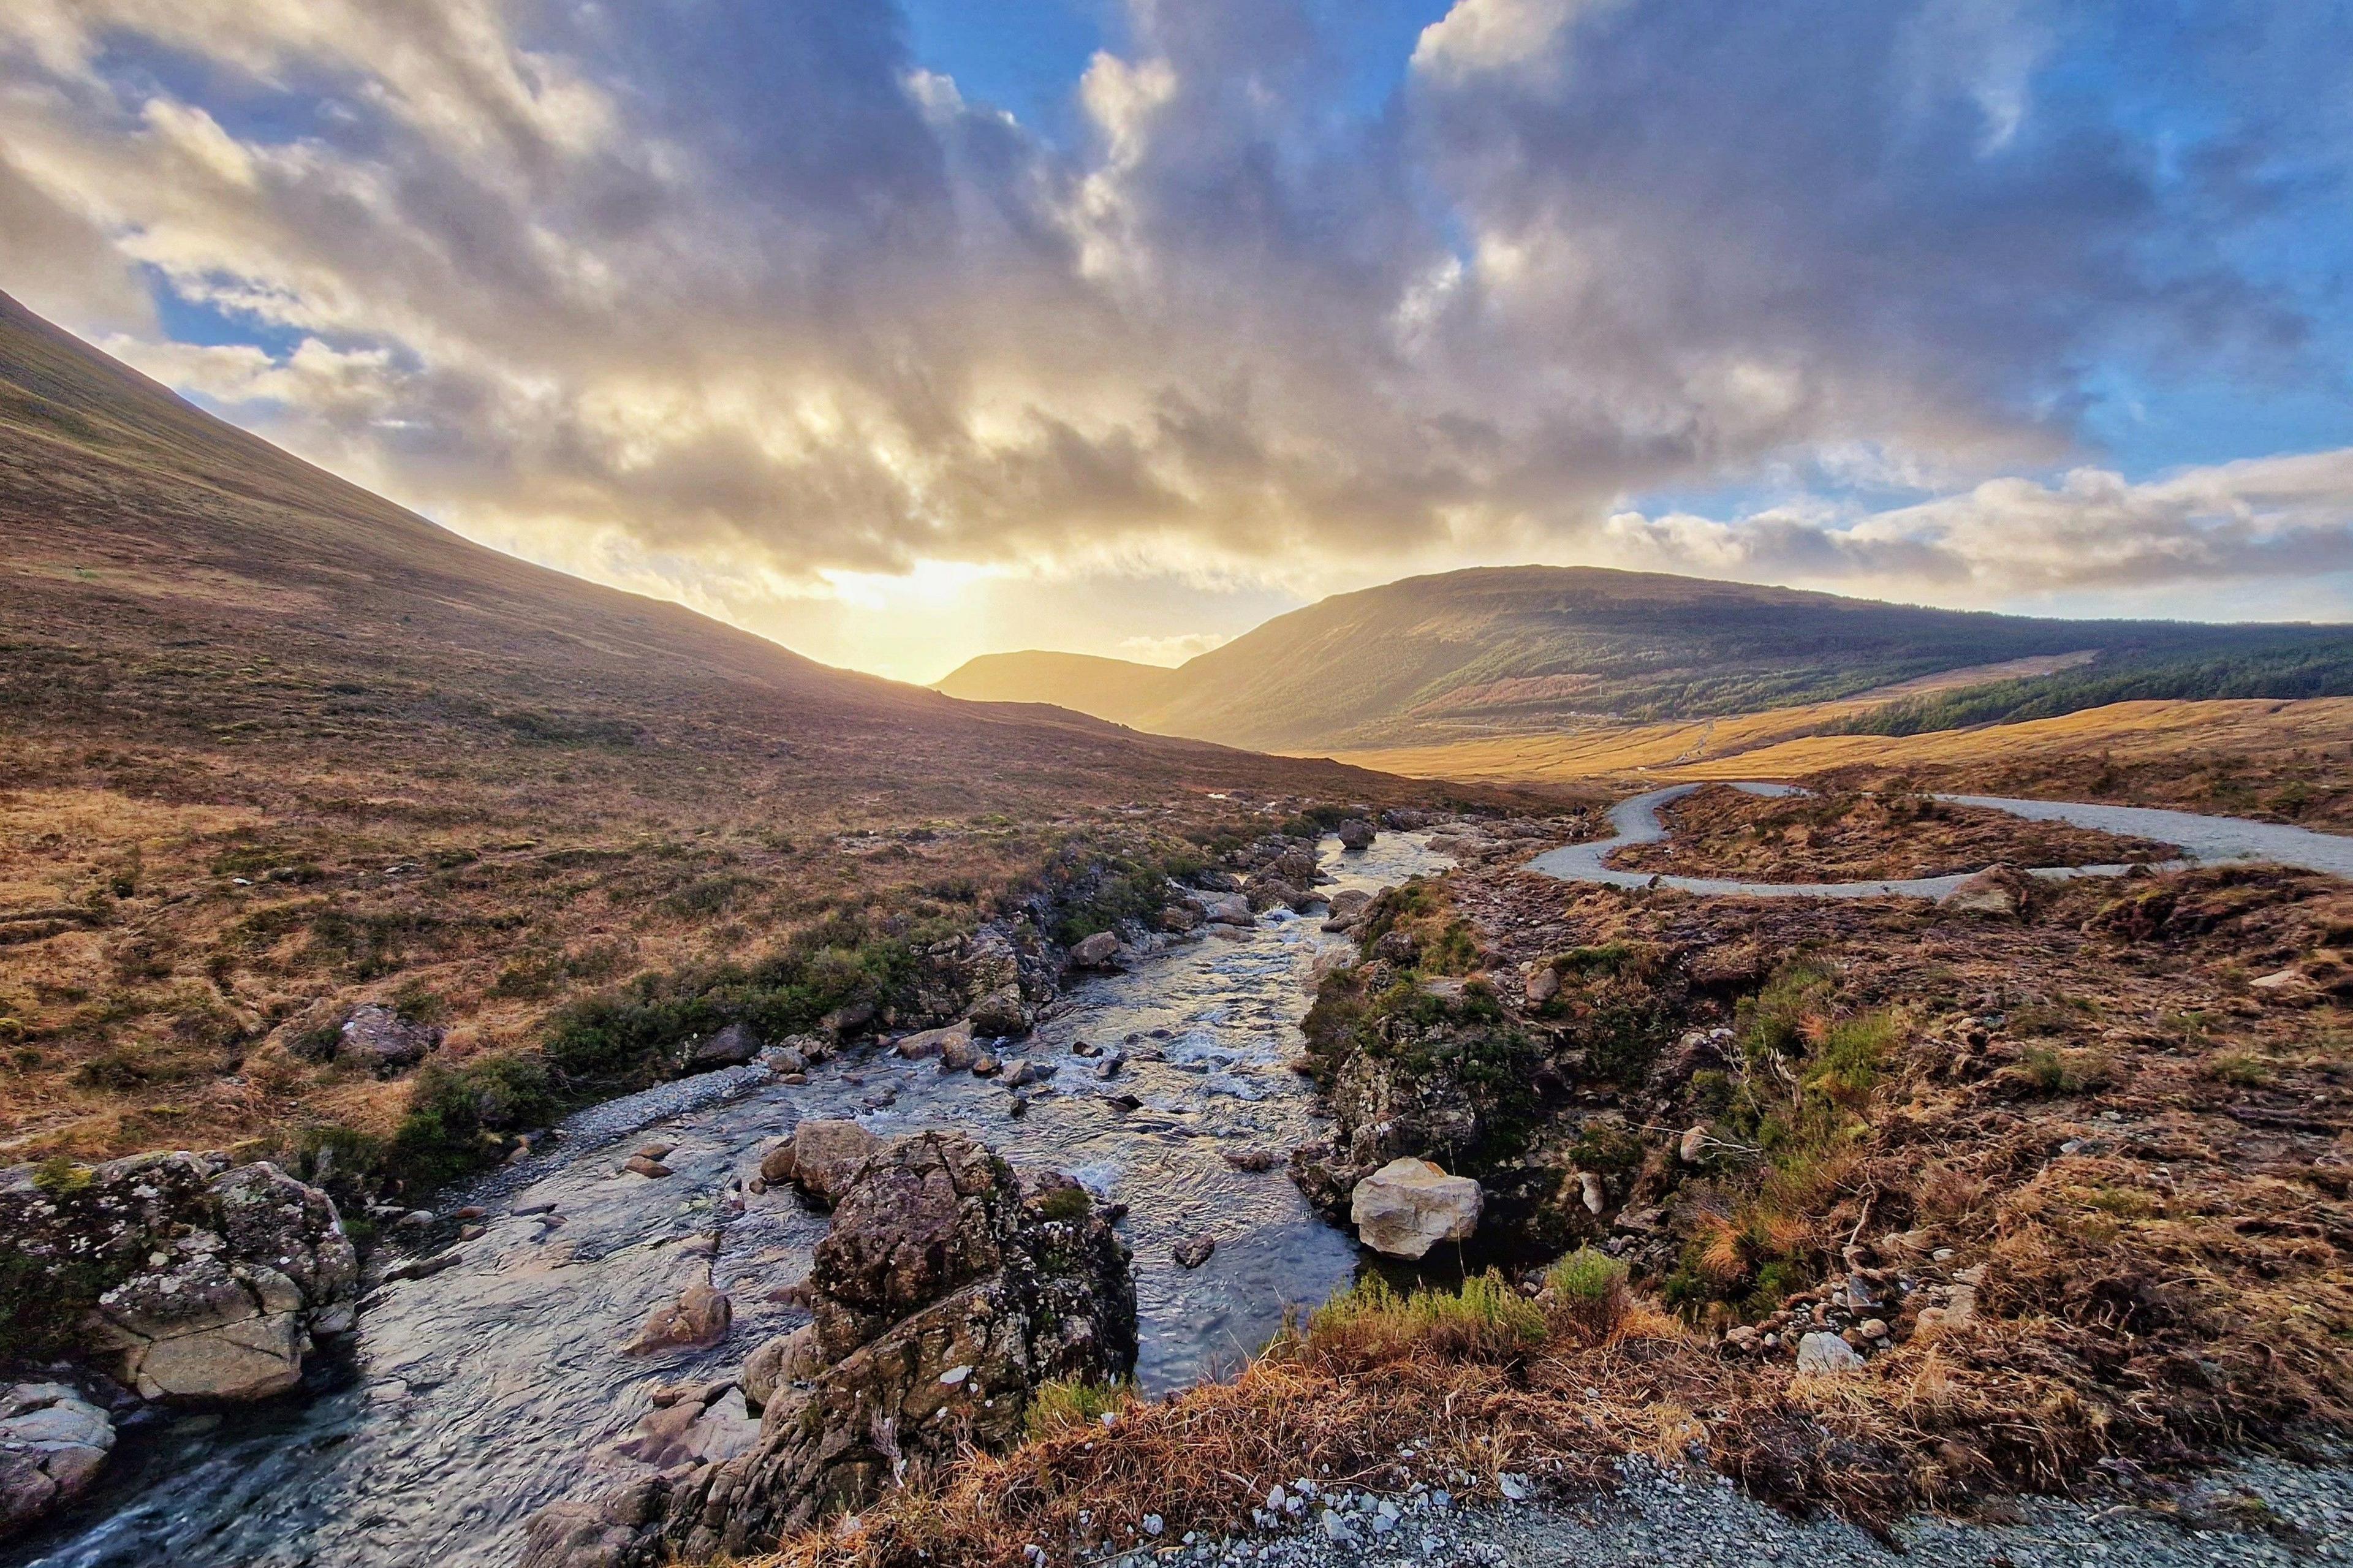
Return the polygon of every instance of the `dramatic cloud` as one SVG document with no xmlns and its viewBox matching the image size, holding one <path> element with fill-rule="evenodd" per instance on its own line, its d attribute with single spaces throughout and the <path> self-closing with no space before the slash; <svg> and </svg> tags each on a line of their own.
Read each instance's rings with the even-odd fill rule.
<svg viewBox="0 0 2353 1568">
<path fill-rule="evenodd" d="M 2091 413 L 2118 383 L 2233 379 L 2299 395 L 2339 392 L 2341 302 L 2309 279 L 2344 276 L 2341 230 L 2299 250 L 2276 237 L 2343 202 L 2350 24 L 2224 6 L 2039 6 L 2027 0 L 1457 0 L 1368 95 L 1345 54 L 1354 12 L 1329 0 L 1131 0 L 1121 38 L 1071 84 L 1078 131 L 1059 142 L 972 99 L 887 4 L 438 0 L 18 0 L 0 26 L 0 285 L 268 434 L 492 543 L 718 612 L 830 656 L 915 674 L 959 651 L 1045 640 L 1170 653 L 1293 595 L 1474 559 L 1620 560 L 1971 596 L 2352 569 L 2353 461 L 2333 453 L 2129 481 L 2100 468 Z M 1017 615 L 1018 626 L 930 614 L 896 653 L 847 629 L 843 608 L 933 609 L 950 601 Z M 1644 498 L 1766 485 L 1810 499 L 1704 521 Z"/>
</svg>

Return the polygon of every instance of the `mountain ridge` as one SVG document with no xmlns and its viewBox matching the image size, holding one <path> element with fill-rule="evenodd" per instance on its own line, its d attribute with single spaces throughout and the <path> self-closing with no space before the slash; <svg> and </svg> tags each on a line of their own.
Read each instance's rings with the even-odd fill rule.
<svg viewBox="0 0 2353 1568">
<path fill-rule="evenodd" d="M 1329 598 L 1283 615 L 1166 673 L 1083 656 L 991 655 L 953 671 L 937 689 L 1058 701 L 1146 730 L 1290 752 L 1360 752 L 1584 726 L 1732 716 L 1841 700 L 1952 671 L 2031 659 L 2071 659 L 2088 668 L 2007 680 L 2002 700 L 2039 714 L 2052 690 L 2114 689 L 2120 671 L 2140 673 L 2133 696 L 2315 696 L 2353 693 L 2353 626 L 2113 619 L 2066 620 L 1894 604 L 1795 589 L 1594 567 L 1519 566 L 1421 575 Z M 2168 689 L 2205 683 L 2217 691 Z"/>
</svg>

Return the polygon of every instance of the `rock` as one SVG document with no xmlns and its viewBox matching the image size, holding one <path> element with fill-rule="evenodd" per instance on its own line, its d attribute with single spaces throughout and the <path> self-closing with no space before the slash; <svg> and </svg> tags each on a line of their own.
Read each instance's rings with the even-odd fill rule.
<svg viewBox="0 0 2353 1568">
<path fill-rule="evenodd" d="M 958 1132 L 931 1131 L 899 1141 L 865 1165 L 841 1198 L 810 1277 L 812 1375 L 802 1387 L 781 1382 L 770 1391 L 756 1446 L 732 1458 L 704 1461 L 610 1493 L 599 1502 L 554 1505 L 529 1524 L 525 1568 L 645 1568 L 666 1560 L 752 1553 L 774 1545 L 781 1535 L 872 1500 L 906 1468 L 928 1468 L 971 1447 L 998 1450 L 1020 1437 L 1031 1391 L 1051 1379 L 1115 1380 L 1132 1369 L 1135 1349 L 1134 1298 L 1126 1247 L 1069 1178 L 1024 1180 L 984 1147 Z"/>
<path fill-rule="evenodd" d="M 1158 912 L 1157 922 L 1162 931 L 1176 933 L 1189 932 L 1198 928 L 1204 921 L 1204 910 L 1200 903 L 1181 901 L 1168 904 Z"/>
<path fill-rule="evenodd" d="M 1278 877 L 1262 877 L 1252 880 L 1246 894 L 1249 909 L 1261 911 L 1281 908 L 1302 912 L 1314 900 L 1293 883 Z"/>
<path fill-rule="evenodd" d="M 1376 841 L 1376 830 L 1372 824 L 1360 818 L 1352 818 L 1340 824 L 1335 831 L 1345 850 L 1360 851 L 1367 848 Z"/>
<path fill-rule="evenodd" d="M 1071 967 L 1083 969 L 1100 969 L 1115 967 L 1121 944 L 1115 932 L 1106 931 L 1094 933 L 1082 940 L 1070 952 Z"/>
<path fill-rule="evenodd" d="M 834 1040 L 840 1041 L 849 1039 L 869 1026 L 877 1016 L 875 1005 L 868 1002 L 855 1002 L 844 1005 L 827 1015 L 820 1022 L 820 1028 Z"/>
<path fill-rule="evenodd" d="M 1372 900 L 1372 894 L 1361 889 L 1350 889 L 1335 893 L 1330 897 L 1327 906 L 1330 918 L 1334 922 L 1352 923 L 1359 918 Z"/>
<path fill-rule="evenodd" d="M 818 1353 L 815 1326 L 805 1325 L 765 1342 L 745 1362 L 740 1382 L 751 1403 L 765 1407 L 785 1384 L 807 1381 L 823 1368 Z"/>
<path fill-rule="evenodd" d="M 974 1077 L 983 1079 L 997 1078 L 1003 1070 L 1002 1059 L 987 1052 L 979 1052 L 975 1055 L 970 1069 Z"/>
<path fill-rule="evenodd" d="M 1707 1124 L 1700 1123 L 1690 1127 L 1682 1134 L 1678 1146 L 1678 1156 L 1685 1163 L 1696 1164 L 1704 1158 L 1708 1136 Z"/>
<path fill-rule="evenodd" d="M 783 1077 L 805 1074 L 809 1067 L 809 1058 L 804 1051 L 793 1046 L 781 1046 L 764 1052 L 760 1059 L 773 1071 Z"/>
<path fill-rule="evenodd" d="M 1799 1341 L 1796 1361 L 1797 1374 L 1801 1377 L 1840 1375 L 1861 1370 L 1864 1364 L 1863 1358 L 1837 1334 L 1824 1330 L 1806 1333 Z"/>
<path fill-rule="evenodd" d="M 727 1026 L 711 1037 L 693 1043 L 686 1053 L 685 1065 L 690 1070 L 700 1071 L 747 1064 L 760 1056 L 763 1047 L 758 1036 L 747 1026 L 740 1022 Z"/>
<path fill-rule="evenodd" d="M 1379 960 L 1402 966 L 1411 966 L 1419 955 L 1418 944 L 1410 933 L 1402 930 L 1393 929 L 1382 934 L 1374 946 L 1372 956 Z"/>
<path fill-rule="evenodd" d="M 939 1070 L 944 1073 L 971 1069 L 981 1058 L 981 1054 L 972 1042 L 968 1035 L 959 1037 L 953 1035 L 942 1044 L 939 1055 Z"/>
<path fill-rule="evenodd" d="M 1483 1198 L 1476 1180 L 1449 1174 L 1433 1163 L 1409 1156 L 1394 1160 L 1355 1184 L 1351 1194 L 1351 1218 L 1364 1244 L 1386 1255 L 1412 1260 L 1422 1257 L 1439 1241 L 1465 1239 L 1476 1230 Z"/>
<path fill-rule="evenodd" d="M 675 1348 L 707 1349 L 724 1341 L 732 1323 L 732 1305 L 728 1297 L 703 1279 L 689 1285 L 675 1301 L 658 1306 L 650 1312 L 637 1335 L 625 1348 L 628 1354 L 645 1354 Z"/>
<path fill-rule="evenodd" d="M 1205 901 L 1204 917 L 1208 923 L 1230 927 L 1247 927 L 1254 923 L 1250 904 L 1248 899 L 1237 894 Z"/>
<path fill-rule="evenodd" d="M 677 1145 L 670 1142 L 656 1141 L 640 1146 L 634 1151 L 635 1154 L 651 1160 L 664 1160 L 676 1150 Z"/>
<path fill-rule="evenodd" d="M 731 1458 L 750 1450 L 758 1442 L 761 1423 L 750 1415 L 744 1393 L 739 1388 L 722 1385 L 717 1392 L 696 1390 L 697 1397 L 676 1400 L 645 1416 L 629 1437 L 615 1444 L 613 1452 L 661 1470 Z"/>
<path fill-rule="evenodd" d="M 1967 879 L 1939 900 L 1939 907 L 1955 912 L 1998 919 L 2017 919 L 2026 910 L 2030 890 L 2029 879 L 2014 868 L 1999 864 Z"/>
<path fill-rule="evenodd" d="M 1237 1169 L 1252 1173 L 1261 1173 L 1272 1170 L 1281 1161 L 1275 1151 L 1261 1146 L 1251 1146 L 1240 1149 L 1230 1149 L 1221 1152 L 1226 1163 Z"/>
<path fill-rule="evenodd" d="M 881 1141 L 853 1121 L 839 1119 L 811 1119 L 797 1125 L 787 1158 L 778 1159 L 774 1152 L 763 1164 L 763 1174 L 772 1181 L 787 1181 L 821 1206 L 832 1206 L 866 1162 L 882 1148 Z"/>
<path fill-rule="evenodd" d="M 76 1500 L 96 1478 L 116 1441 L 112 1424 L 105 1411 L 87 1399 L 75 1388 L 55 1381 L 27 1382 L 0 1389 L 0 1531 L 12 1531 Z"/>
<path fill-rule="evenodd" d="M 950 1026 L 919 1032 L 902 1038 L 893 1048 L 901 1057 L 913 1060 L 940 1056 L 952 1047 L 968 1058 L 973 1047 L 974 1026 L 968 1020 Z"/>
<path fill-rule="evenodd" d="M 1577 1173 L 1581 1200 L 1587 1210 L 1597 1217 L 1604 1213 L 1607 1205 L 1607 1195 L 1604 1184 L 1597 1173 Z"/>
<path fill-rule="evenodd" d="M 1532 970 L 1525 981 L 1524 994 L 1527 1004 L 1533 1006 L 1540 1006 L 1557 994 L 1561 984 L 1559 972 L 1548 963 L 1544 963 Z"/>
<path fill-rule="evenodd" d="M 649 1158 L 642 1154 L 634 1154 L 623 1163 L 622 1170 L 650 1179 L 666 1177 L 672 1173 L 670 1167 L 655 1159 Z"/>
<path fill-rule="evenodd" d="M 1124 1065 L 1125 1057 L 1115 1052 L 1096 1061 L 1092 1069 L 1094 1077 L 1101 1080 L 1108 1080 L 1115 1077 Z"/>
<path fill-rule="evenodd" d="M 17 1167 L 0 1173 L 0 1253 L 11 1260 L 8 1307 L 22 1321 L 58 1324 L 67 1351 L 102 1361 L 113 1376 L 145 1397 L 238 1401 L 266 1397 L 295 1386 L 313 1337 L 349 1331 L 357 1283 L 357 1258 L 327 1194 L 264 1163 L 232 1167 L 226 1156 L 181 1153 L 142 1155 L 94 1167 Z"/>
<path fill-rule="evenodd" d="M 967 1021 L 974 1034 L 1003 1038 L 1025 1037 L 1032 1026 L 1033 1017 L 1016 987 L 1005 986 L 988 993 L 974 1003 Z"/>
<path fill-rule="evenodd" d="M 392 1008 L 380 1004 L 365 1004 L 354 1008 L 340 1027 L 335 1056 L 364 1066 L 381 1076 L 390 1076 L 418 1062 L 442 1042 L 441 1031 L 403 1021 Z"/>
<path fill-rule="evenodd" d="M 1178 1242 L 1172 1249 L 1172 1258 L 1179 1267 L 1188 1269 L 1198 1268 L 1206 1263 L 1214 1253 L 1217 1244 L 1214 1236 L 1203 1233 Z"/>
</svg>

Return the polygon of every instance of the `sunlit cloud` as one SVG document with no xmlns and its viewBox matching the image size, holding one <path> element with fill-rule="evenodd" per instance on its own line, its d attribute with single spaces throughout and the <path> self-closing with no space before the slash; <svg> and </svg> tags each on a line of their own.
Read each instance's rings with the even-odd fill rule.
<svg viewBox="0 0 2353 1568">
<path fill-rule="evenodd" d="M 679 600 L 830 659 L 925 679 L 971 652 L 1043 643 L 1169 662 L 1299 601 L 1413 572 L 1517 560 L 1640 564 L 1977 601 L 2292 579 L 2334 569 L 2353 519 L 2353 481 L 2338 451 L 2150 477 L 2096 450 L 2098 386 L 2168 376 L 2327 393 L 2342 322 L 2261 241 L 2342 205 L 2353 22 L 2232 11 L 1981 0 L 1458 0 L 1400 49 L 1386 95 L 1366 103 L 1334 66 L 1345 12 L 1300 0 L 1133 1 L 1117 39 L 1068 82 L 1073 128 L 1053 140 L 917 57 L 892 5 L 504 5 L 493 0 L 21 0 L 0 24 L 0 285 L 214 408 L 480 541 L 616 584 Z M 2300 234 L 2314 278 L 2343 275 L 2342 228 Z M 2153 115 L 2131 62 L 2161 62 L 2177 116 Z"/>
</svg>

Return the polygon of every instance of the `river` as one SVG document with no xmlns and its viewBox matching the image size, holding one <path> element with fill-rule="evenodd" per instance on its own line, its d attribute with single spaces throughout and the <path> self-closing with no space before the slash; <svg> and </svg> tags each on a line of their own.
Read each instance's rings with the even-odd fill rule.
<svg viewBox="0 0 2353 1568">
<path fill-rule="evenodd" d="M 1105 1199 L 1130 1205 L 1123 1231 L 1135 1250 L 1143 1387 L 1164 1392 L 1237 1366 L 1278 1329 L 1287 1308 L 1320 1302 L 1351 1278 L 1360 1256 L 1352 1238 L 1318 1220 L 1280 1164 L 1263 1173 L 1238 1170 L 1223 1154 L 1260 1144 L 1282 1155 L 1322 1130 L 1308 1081 L 1291 1070 L 1318 950 L 1346 939 L 1320 932 L 1319 920 L 1276 912 L 1245 931 L 1201 934 L 1124 973 L 1084 980 L 1018 1054 L 1059 1068 L 1018 1120 L 1003 1086 L 866 1047 L 818 1067 L 797 1087 L 752 1067 L 671 1083 L 574 1116 L 542 1154 L 440 1200 L 445 1210 L 479 1203 L 494 1216 L 446 1271 L 379 1288 L 345 1356 L 321 1364 L 304 1393 L 255 1410 L 174 1415 L 125 1433 L 104 1482 L 62 1526 L 0 1558 L 14 1568 L 488 1568 L 519 1557 L 523 1521 L 546 1501 L 595 1494 L 639 1468 L 605 1451 L 648 1413 L 657 1386 L 730 1373 L 754 1347 L 807 1318 L 774 1296 L 805 1275 L 827 1222 L 788 1193 L 744 1194 L 763 1149 L 805 1117 L 852 1115 L 880 1135 L 958 1124 L 1015 1161 L 1068 1170 Z M 638 1358 L 621 1352 L 638 1323 L 707 1267 L 735 1306 L 732 1337 L 716 1350 Z M 1375 889 L 1447 866 L 1419 835 L 1385 833 L 1364 853 L 1322 846 L 1331 889 Z M 673 1144 L 667 1179 L 617 1173 L 617 1163 L 649 1140 Z M 1170 1259 L 1175 1243 L 1206 1231 L 1219 1243 L 1206 1266 L 1185 1271 Z M 1132 1058 L 1109 1081 L 1071 1047 L 1081 1039 Z M 549 1203 L 562 1224 L 512 1212 Z M 1144 1101 L 1134 1112 L 1109 1102 L 1122 1092 Z"/>
</svg>

